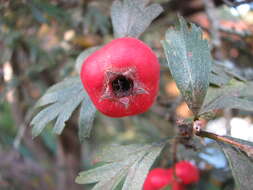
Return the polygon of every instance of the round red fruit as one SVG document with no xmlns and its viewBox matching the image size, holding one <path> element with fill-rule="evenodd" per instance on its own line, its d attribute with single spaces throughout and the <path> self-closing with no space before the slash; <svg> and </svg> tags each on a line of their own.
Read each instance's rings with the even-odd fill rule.
<svg viewBox="0 0 253 190">
<path fill-rule="evenodd" d="M 185 188 L 184 183 L 183 185 L 180 179 L 175 179 L 174 175 L 175 175 L 172 168 L 171 168 L 167 170 L 168 174 L 167 174 L 169 178 L 169 182 L 167 186 L 171 187 L 171 190 L 184 190 Z"/>
<path fill-rule="evenodd" d="M 134 38 L 127 37 L 114 40 L 88 57 L 83 63 L 81 71 L 81 79 L 85 89 L 98 110 L 108 116 L 113 117 L 120 117 L 134 115 L 142 113 L 148 110 L 155 100 L 156 98 L 159 86 L 160 66 L 157 58 L 153 51 L 145 44 L 139 40 Z"/>
<path fill-rule="evenodd" d="M 177 181 L 174 177 L 173 174 L 173 170 L 171 169 L 156 168 L 152 170 L 151 170 L 148 175 L 144 183 L 143 190 L 161 190 L 166 187 L 171 187 L 171 190 L 183 190 L 185 189 L 184 184 L 181 183 L 181 181 Z"/>
<path fill-rule="evenodd" d="M 185 188 L 184 184 L 177 182 L 173 182 L 171 186 L 172 187 L 171 190 L 185 190 Z"/>
<path fill-rule="evenodd" d="M 198 168 L 191 163 L 187 161 L 180 161 L 175 165 L 176 175 L 176 176 L 182 180 L 182 183 L 187 184 L 197 183 L 199 180 L 199 172 Z"/>
<path fill-rule="evenodd" d="M 159 190 L 165 187 L 169 184 L 171 179 L 170 178 L 168 170 L 161 168 L 155 168 L 150 171 L 147 176 L 143 186 L 143 190 Z"/>
</svg>

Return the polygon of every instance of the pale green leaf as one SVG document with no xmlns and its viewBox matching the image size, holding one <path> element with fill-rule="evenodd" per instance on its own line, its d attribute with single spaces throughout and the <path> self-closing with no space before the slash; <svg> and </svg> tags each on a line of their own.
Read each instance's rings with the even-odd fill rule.
<svg viewBox="0 0 253 190">
<path fill-rule="evenodd" d="M 93 123 L 95 116 L 96 109 L 95 107 L 88 96 L 89 95 L 86 95 L 81 105 L 79 116 L 79 128 L 78 133 L 80 141 L 83 142 L 83 140 L 87 137 L 89 137 L 93 124 Z"/>
<path fill-rule="evenodd" d="M 220 142 L 219 143 L 219 144 L 224 152 L 228 160 L 234 177 L 238 187 L 238 190 L 252 190 L 253 179 L 252 175 L 253 171 L 253 159 L 246 154 L 248 153 L 246 153 L 234 146 Z M 241 140 L 229 137 L 232 139 L 232 140 L 244 145 L 253 147 L 253 143 L 251 142 Z"/>
<path fill-rule="evenodd" d="M 114 162 L 123 160 L 128 156 L 135 154 L 150 147 L 150 145 L 134 144 L 130 144 L 132 145 L 114 145 L 103 147 L 96 155 L 96 159 L 100 162 Z M 120 154 L 117 153 L 120 152 Z"/>
<path fill-rule="evenodd" d="M 65 126 L 65 122 L 70 118 L 72 114 L 76 109 L 81 102 L 82 102 L 85 97 L 83 90 L 81 90 L 76 96 L 72 96 L 68 101 L 64 102 L 61 106 L 62 106 L 62 110 L 59 114 L 57 118 L 56 122 L 53 129 L 53 132 L 57 134 L 61 134 Z"/>
<path fill-rule="evenodd" d="M 122 180 L 126 179 L 123 185 L 123 189 L 141 190 L 146 176 L 150 167 L 151 167 L 156 158 L 160 153 L 165 144 L 164 142 L 162 143 L 157 143 L 150 145 L 138 145 L 114 146 L 102 149 L 102 152 L 97 154 L 98 156 L 96 160 L 106 163 L 99 167 L 80 173 L 76 180 L 77 183 L 82 184 L 92 183 L 96 183 L 92 190 L 97 190 L 101 189 L 106 190 L 112 190 L 117 187 Z"/>
<path fill-rule="evenodd" d="M 147 7 L 148 1 L 146 0 L 115 0 L 111 8 L 111 15 L 114 32 L 114 35 L 116 38 L 129 36 L 138 38 L 145 30 L 158 15 L 160 15 L 163 10 L 161 6 L 158 4 L 152 4 L 148 6 Z"/>
<path fill-rule="evenodd" d="M 38 136 L 47 125 L 50 122 L 56 120 L 53 131 L 54 133 L 59 134 L 61 133 L 65 126 L 65 122 L 70 118 L 72 114 L 77 108 L 87 95 L 83 89 L 83 87 L 79 77 L 74 77 L 65 80 L 49 88 L 45 95 L 40 98 L 36 104 L 36 108 L 42 107 L 41 111 L 39 111 L 31 121 L 31 125 L 33 126 L 32 133 L 33 137 Z"/>
<path fill-rule="evenodd" d="M 154 147 L 141 159 L 137 162 L 131 167 L 124 184 L 122 190 L 138 190 L 142 189 L 142 187 L 146 178 L 148 172 L 154 161 L 154 157 L 155 158 L 160 154 L 161 148 L 160 146 L 155 146 L 157 147 Z"/>
<path fill-rule="evenodd" d="M 30 124 L 33 126 L 32 132 L 32 136 L 35 137 L 39 135 L 49 122 L 55 119 L 58 115 L 61 110 L 61 107 L 59 103 L 55 104 L 53 104 L 40 111 L 32 120 Z"/>
<path fill-rule="evenodd" d="M 249 111 L 253 111 L 253 82 L 245 82 L 232 79 L 228 84 L 223 86 L 220 88 L 214 87 L 210 87 L 207 94 L 203 105 L 201 109 L 200 114 L 204 114 L 215 110 L 227 108 L 232 108 L 244 110 Z"/>
<path fill-rule="evenodd" d="M 69 97 L 73 97 L 77 94 L 82 90 L 82 87 L 79 82 L 80 80 L 79 78 L 78 81 L 71 81 L 74 83 L 69 83 L 65 86 L 66 85 L 60 86 L 59 84 L 55 84 L 58 86 L 54 86 L 51 88 L 49 88 L 47 92 L 40 98 L 36 104 L 36 107 L 41 107 L 58 101 L 63 102 L 67 101 Z M 64 82 L 59 82 L 63 84 L 68 81 L 62 81 Z M 59 88 L 59 89 L 56 88 L 60 87 Z"/>
<path fill-rule="evenodd" d="M 233 79 L 235 79 L 241 81 L 246 81 L 243 77 L 238 74 L 235 69 L 231 69 L 226 66 L 226 62 L 221 62 L 215 61 L 212 66 L 212 71 L 210 77 L 210 83 L 216 86 L 222 87 L 223 86 L 227 84 Z"/>
<path fill-rule="evenodd" d="M 202 32 L 200 28 L 193 24 L 188 25 L 185 20 L 181 17 L 179 17 L 179 25 L 173 29 L 169 29 L 166 33 L 165 41 L 163 41 L 163 45 L 166 57 L 168 62 L 169 68 L 174 79 L 187 104 L 194 114 L 197 115 L 201 107 L 205 97 L 209 83 L 209 77 L 211 70 L 212 60 L 209 47 L 207 41 L 202 38 Z"/>
</svg>

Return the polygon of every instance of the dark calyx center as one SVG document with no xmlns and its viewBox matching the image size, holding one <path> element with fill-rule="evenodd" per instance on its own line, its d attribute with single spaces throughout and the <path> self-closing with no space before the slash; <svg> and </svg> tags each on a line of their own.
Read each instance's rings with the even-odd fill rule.
<svg viewBox="0 0 253 190">
<path fill-rule="evenodd" d="M 120 98 L 123 97 L 128 96 L 132 93 L 133 87 L 134 84 L 132 79 L 122 75 L 120 75 L 116 77 L 111 83 L 113 92 L 116 96 Z"/>
</svg>

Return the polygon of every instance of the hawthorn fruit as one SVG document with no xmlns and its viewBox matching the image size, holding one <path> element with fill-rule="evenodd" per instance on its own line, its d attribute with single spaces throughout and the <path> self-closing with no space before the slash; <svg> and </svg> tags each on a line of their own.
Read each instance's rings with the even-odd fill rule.
<svg viewBox="0 0 253 190">
<path fill-rule="evenodd" d="M 182 180 L 182 183 L 187 184 L 197 183 L 198 182 L 200 177 L 199 176 L 199 172 L 198 168 L 188 161 L 179 161 L 181 162 L 177 162 L 175 166 L 175 170 L 176 176 Z"/>
<path fill-rule="evenodd" d="M 185 190 L 185 188 L 183 184 L 179 181 L 176 180 L 173 175 L 173 170 L 171 169 L 156 168 L 152 170 L 151 170 L 146 178 L 146 179 L 143 186 L 143 190 L 161 190 L 166 187 L 169 186 L 171 187 L 171 190 Z"/>
<path fill-rule="evenodd" d="M 156 55 L 148 46 L 138 39 L 127 37 L 119 38 L 112 41 L 89 56 L 83 63 L 81 70 L 81 80 L 91 100 L 99 111 L 110 117 L 121 117 L 134 115 L 142 113 L 148 110 L 154 102 L 158 93 L 160 74 L 160 66 Z"/>
</svg>

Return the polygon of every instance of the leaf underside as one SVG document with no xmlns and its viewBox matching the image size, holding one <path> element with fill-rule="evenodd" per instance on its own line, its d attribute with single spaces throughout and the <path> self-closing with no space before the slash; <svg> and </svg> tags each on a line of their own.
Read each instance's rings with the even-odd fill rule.
<svg viewBox="0 0 253 190">
<path fill-rule="evenodd" d="M 179 89 L 187 104 L 193 113 L 197 115 L 201 107 L 205 97 L 209 84 L 209 77 L 211 70 L 212 60 L 209 47 L 207 41 L 202 38 L 202 32 L 200 28 L 193 24 L 188 25 L 185 20 L 181 17 L 179 17 L 179 24 L 174 29 L 170 29 L 166 32 L 166 36 L 164 42 L 163 40 L 163 45 L 169 68 L 174 79 Z"/>
<path fill-rule="evenodd" d="M 239 149 L 238 148 L 231 145 L 220 142 L 219 143 L 219 144 L 228 160 L 234 177 L 238 187 L 241 190 L 252 190 L 253 178 L 252 176 L 253 172 L 253 158 L 249 156 L 244 152 Z M 253 148 L 253 143 L 251 142 L 241 140 L 229 137 L 231 139 L 245 145 L 250 146 Z"/>
<path fill-rule="evenodd" d="M 210 84 L 215 85 L 213 86 L 221 87 L 227 84 L 233 79 L 240 81 L 246 81 L 246 79 L 238 74 L 235 69 L 228 68 L 225 64 L 225 62 L 215 61 L 214 62 L 212 66 L 212 71 L 210 77 Z"/>
<path fill-rule="evenodd" d="M 32 127 L 33 125 L 32 133 L 33 137 L 38 136 L 42 131 L 50 122 L 55 121 L 54 125 L 53 132 L 57 134 L 61 134 L 65 126 L 65 122 L 70 118 L 72 114 L 78 107 L 82 101 L 82 114 L 80 117 L 81 130 L 85 137 L 88 136 L 89 132 L 91 128 L 95 113 L 95 109 L 90 101 L 88 96 L 84 90 L 81 82 L 79 77 L 73 77 L 64 80 L 56 84 L 49 88 L 45 94 L 39 99 L 35 106 L 37 108 L 42 108 L 34 117 L 31 122 Z M 83 108 L 87 106 L 88 110 Z M 88 116 L 90 118 L 84 118 Z"/>
<path fill-rule="evenodd" d="M 91 102 L 91 101 L 88 96 L 85 96 L 85 98 L 82 103 L 81 106 L 79 116 L 79 126 L 78 135 L 81 142 L 83 142 L 85 138 L 89 137 L 90 135 L 91 129 L 92 129 L 95 116 L 96 110 L 95 106 Z"/>
<path fill-rule="evenodd" d="M 101 189 L 106 190 L 112 190 L 119 185 L 120 182 L 125 179 L 123 185 L 122 190 L 141 190 L 147 174 L 154 161 L 161 151 L 164 146 L 164 143 L 157 143 L 150 145 L 136 145 L 116 146 L 116 145 L 109 147 L 103 149 L 97 156 L 97 161 L 105 163 L 105 164 L 97 168 L 82 172 L 79 175 L 76 179 L 76 183 L 83 184 L 96 183 L 92 190 L 97 190 Z"/>
<path fill-rule="evenodd" d="M 211 87 L 209 88 L 203 105 L 201 109 L 200 114 L 204 114 L 215 110 L 227 108 L 233 109 L 239 109 L 249 111 L 253 111 L 253 82 L 246 82 L 233 79 L 228 83 L 220 88 L 215 87 Z"/>
<path fill-rule="evenodd" d="M 160 15 L 163 10 L 161 6 L 158 4 L 152 4 L 148 6 L 147 7 L 148 1 L 146 0 L 115 0 L 111 8 L 111 15 L 114 33 L 115 38 L 126 37 L 126 36 L 138 38 L 148 27 L 155 18 L 159 15 Z"/>
</svg>

